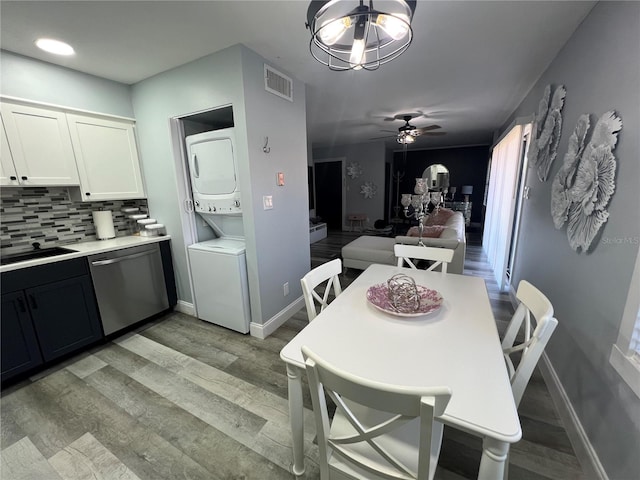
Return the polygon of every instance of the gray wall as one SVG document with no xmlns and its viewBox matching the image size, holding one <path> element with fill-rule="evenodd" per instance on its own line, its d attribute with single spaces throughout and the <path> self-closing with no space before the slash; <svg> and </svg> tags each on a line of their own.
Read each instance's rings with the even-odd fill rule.
<svg viewBox="0 0 640 480">
<path fill-rule="evenodd" d="M 177 117 L 233 103 L 234 113 L 242 112 L 244 108 L 241 81 L 240 48 L 232 47 L 142 81 L 133 86 L 132 98 L 137 124 L 138 139 L 147 187 L 147 196 L 150 204 L 173 238 L 175 268 L 179 300 L 193 302 L 189 279 L 187 256 L 181 216 L 184 199 L 179 194 L 169 118 Z M 242 145 L 246 137 L 243 116 L 236 118 L 236 137 L 238 145 Z M 239 164 L 246 164 L 246 149 L 239 149 Z M 245 185 L 246 179 L 241 179 L 241 190 Z"/>
<path fill-rule="evenodd" d="M 565 84 L 567 92 L 563 114 L 563 129 L 557 157 L 546 183 L 539 182 L 533 168 L 529 169 L 527 183 L 531 188 L 530 199 L 524 203 L 523 220 L 514 272 L 515 280 L 527 279 L 543 290 L 554 304 L 559 325 L 547 348 L 548 355 L 589 438 L 611 480 L 637 478 L 640 467 L 640 402 L 609 364 L 610 349 L 616 341 L 640 239 L 640 213 L 638 197 L 640 184 L 640 2 L 599 2 L 558 55 L 505 126 L 516 117 L 526 116 L 537 111 L 537 105 L 547 84 Z M 610 218 L 594 241 L 591 253 L 576 253 L 569 247 L 565 229 L 555 230 L 550 213 L 551 184 L 567 150 L 568 140 L 581 113 L 592 114 L 592 126 L 598 117 L 609 110 L 614 110 L 622 117 L 623 125 L 614 154 L 617 160 L 616 189 L 609 206 Z"/>
<path fill-rule="evenodd" d="M 292 102 L 265 91 L 264 84 L 264 59 L 254 52 L 242 47 L 242 76 L 244 92 L 248 155 L 249 163 L 245 166 L 250 185 L 243 194 L 245 206 L 251 202 L 251 208 L 246 212 L 245 230 L 248 252 L 254 248 L 256 261 L 252 268 L 256 268 L 259 284 L 253 285 L 260 293 L 259 298 L 252 294 L 252 311 L 260 311 L 265 322 L 302 295 L 300 280 L 309 270 L 310 264 L 307 165 L 306 111 L 305 84 L 294 79 Z M 263 195 L 272 195 L 273 209 L 263 210 Z M 285 186 L 276 186 L 277 172 L 284 172 Z M 270 153 L 263 153 L 264 137 L 269 139 Z M 282 286 L 286 281 L 289 285 L 289 295 L 285 298 Z M 278 65 L 269 64 L 279 70 Z"/>
<path fill-rule="evenodd" d="M 102 113 L 127 117 L 133 117 L 133 110 L 130 95 L 131 90 L 130 86 L 83 73 L 2 50 L 0 54 L 0 92 L 4 95 L 22 98 L 40 102 Z"/>
<path fill-rule="evenodd" d="M 362 175 L 356 179 L 346 176 L 346 213 L 362 213 L 368 216 L 368 227 L 373 227 L 375 220 L 384 218 L 385 200 L 385 147 L 383 142 L 374 142 L 370 143 L 355 144 L 313 149 L 313 160 L 319 159 L 345 157 L 345 168 L 352 162 L 358 162 L 362 168 Z M 365 198 L 361 193 L 361 186 L 366 182 L 372 182 L 377 188 L 377 194 L 372 198 Z M 349 226 L 349 222 L 344 218 L 343 225 Z"/>
<path fill-rule="evenodd" d="M 181 215 L 183 200 L 179 193 L 169 119 L 225 105 L 233 104 L 237 153 L 243 208 L 243 222 L 247 245 L 247 263 L 251 301 L 252 322 L 262 324 L 301 295 L 299 280 L 309 267 L 308 226 L 306 168 L 307 158 L 304 84 L 294 83 L 295 100 L 294 104 L 264 91 L 263 79 L 263 59 L 243 46 L 237 45 L 135 84 L 132 95 L 145 174 L 147 180 L 149 201 L 157 215 L 161 217 L 174 241 L 174 253 L 179 299 L 192 302 L 188 276 L 185 238 L 182 228 Z M 262 210 L 262 196 L 270 194 L 274 197 L 274 210 Z M 287 184 L 276 191 L 276 174 L 279 170 L 285 172 Z M 262 152 L 263 138 L 269 136 L 272 149 L 268 156 Z M 284 298 L 282 285 L 289 281 L 290 295 Z"/>
</svg>

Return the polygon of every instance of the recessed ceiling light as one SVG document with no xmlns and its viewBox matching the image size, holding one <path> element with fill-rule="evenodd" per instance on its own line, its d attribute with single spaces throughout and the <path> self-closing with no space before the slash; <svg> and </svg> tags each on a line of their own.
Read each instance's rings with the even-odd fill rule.
<svg viewBox="0 0 640 480">
<path fill-rule="evenodd" d="M 37 47 L 47 52 L 59 55 L 69 56 L 75 54 L 73 47 L 66 43 L 58 40 L 47 38 L 39 38 L 35 43 Z"/>
</svg>

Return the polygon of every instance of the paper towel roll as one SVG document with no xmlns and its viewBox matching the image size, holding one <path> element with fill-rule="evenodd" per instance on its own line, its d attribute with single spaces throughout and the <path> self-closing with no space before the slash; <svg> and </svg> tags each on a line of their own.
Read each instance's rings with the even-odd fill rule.
<svg viewBox="0 0 640 480">
<path fill-rule="evenodd" d="M 93 211 L 93 220 L 96 230 L 96 236 L 99 240 L 115 238 L 115 232 L 113 223 L 112 212 L 110 211 L 105 210 L 101 211 Z"/>
</svg>

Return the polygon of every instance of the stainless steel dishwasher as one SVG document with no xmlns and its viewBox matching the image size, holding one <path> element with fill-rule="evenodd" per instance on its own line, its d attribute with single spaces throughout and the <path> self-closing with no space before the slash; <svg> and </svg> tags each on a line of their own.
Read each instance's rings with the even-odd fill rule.
<svg viewBox="0 0 640 480">
<path fill-rule="evenodd" d="M 109 335 L 137 322 L 168 309 L 169 305 L 159 246 L 155 244 L 139 246 L 88 256 L 92 279 L 105 335 Z"/>
</svg>

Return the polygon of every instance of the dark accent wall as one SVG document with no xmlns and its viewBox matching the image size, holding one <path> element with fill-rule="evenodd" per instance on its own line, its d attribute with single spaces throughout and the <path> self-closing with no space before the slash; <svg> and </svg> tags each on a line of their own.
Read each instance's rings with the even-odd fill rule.
<svg viewBox="0 0 640 480">
<path fill-rule="evenodd" d="M 486 176 L 489 159 L 489 146 L 473 146 L 456 148 L 406 151 L 406 160 L 403 151 L 394 152 L 393 163 L 393 173 L 405 173 L 400 183 L 400 193 L 412 193 L 415 185 L 415 178 L 419 178 L 427 167 L 433 164 L 442 164 L 449 170 L 450 186 L 457 187 L 456 200 L 462 201 L 463 197 L 460 192 L 463 185 L 473 185 L 473 193 L 470 198 L 472 205 L 471 222 L 482 222 L 484 192 Z M 399 198 L 394 181 L 393 190 L 392 205 L 395 206 Z"/>
</svg>

